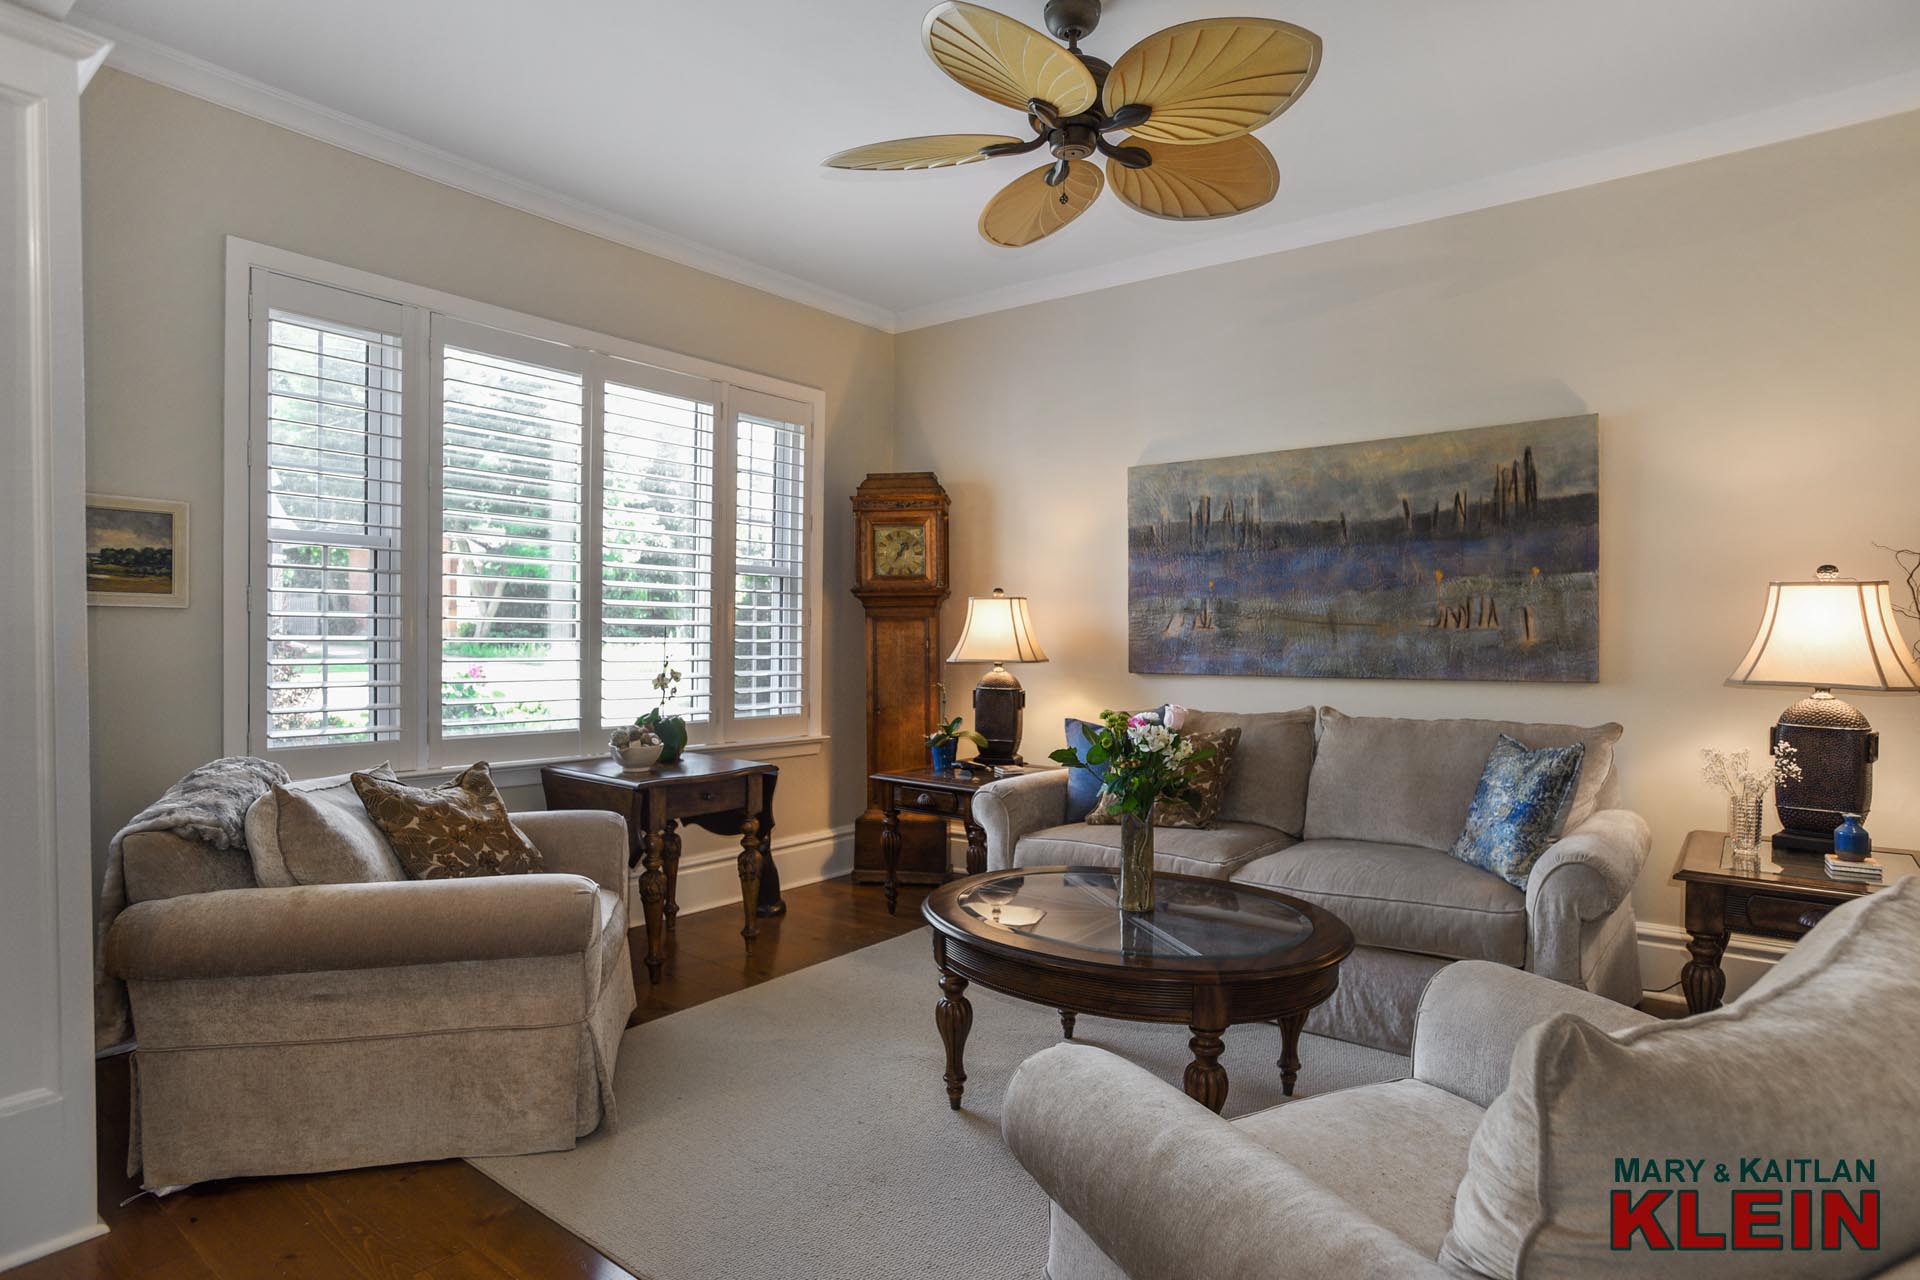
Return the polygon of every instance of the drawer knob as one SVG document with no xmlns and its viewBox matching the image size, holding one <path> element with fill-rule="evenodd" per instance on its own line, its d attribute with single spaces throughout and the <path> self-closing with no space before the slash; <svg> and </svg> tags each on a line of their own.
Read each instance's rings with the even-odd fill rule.
<svg viewBox="0 0 1920 1280">
<path fill-rule="evenodd" d="M 917 797 L 916 804 L 927 805 L 932 803 L 932 797 L 930 793 L 922 791 Z"/>
<path fill-rule="evenodd" d="M 716 794 L 712 791 L 704 791 L 699 795 L 702 801 L 710 802 L 716 799 Z"/>
</svg>

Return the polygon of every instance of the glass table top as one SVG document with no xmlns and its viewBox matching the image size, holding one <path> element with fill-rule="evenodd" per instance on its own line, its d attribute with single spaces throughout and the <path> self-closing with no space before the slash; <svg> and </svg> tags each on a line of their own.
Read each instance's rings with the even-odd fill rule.
<svg viewBox="0 0 1920 1280">
<path fill-rule="evenodd" d="M 1295 946 L 1309 939 L 1314 925 L 1306 914 L 1265 894 L 1245 891 L 1230 884 L 1155 877 L 1156 910 L 1150 915 L 1132 915 L 1119 910 L 1117 872 L 1077 869 L 1003 875 L 961 892 L 956 905 L 966 916 L 1010 933 L 1118 956 L 1155 959 L 1260 957 Z"/>
</svg>

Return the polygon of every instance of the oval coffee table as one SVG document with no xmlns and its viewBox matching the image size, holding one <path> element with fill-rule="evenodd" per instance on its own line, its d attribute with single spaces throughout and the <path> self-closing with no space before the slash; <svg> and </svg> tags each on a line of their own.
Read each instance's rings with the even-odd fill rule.
<svg viewBox="0 0 1920 1280">
<path fill-rule="evenodd" d="M 1156 874 L 1154 913 L 1134 916 L 1118 909 L 1118 872 L 1103 868 L 1054 866 L 991 872 L 954 881 L 934 891 L 923 903 L 941 976 L 936 1018 L 946 1051 L 946 1088 L 951 1107 L 958 1110 L 966 1078 L 962 1057 L 973 1014 L 965 992 L 970 983 L 1058 1009 L 1065 1035 L 1071 1039 L 1077 1013 L 1185 1025 L 1193 1032 L 1183 1086 L 1188 1095 L 1218 1113 L 1228 1097 L 1228 1074 L 1219 1062 L 1225 1029 L 1237 1023 L 1278 1022 L 1284 1048 L 1278 1063 L 1285 1093 L 1291 1096 L 1299 1070 L 1298 1041 L 1307 1013 L 1335 993 L 1339 965 L 1355 946 L 1349 927 L 1320 907 L 1269 890 L 1180 875 Z"/>
</svg>

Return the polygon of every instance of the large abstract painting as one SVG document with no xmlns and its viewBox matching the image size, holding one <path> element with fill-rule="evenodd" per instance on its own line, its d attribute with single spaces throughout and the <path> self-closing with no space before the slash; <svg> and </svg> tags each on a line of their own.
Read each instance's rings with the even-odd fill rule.
<svg viewBox="0 0 1920 1280">
<path fill-rule="evenodd" d="M 1598 419 L 1590 415 L 1418 436 L 1200 461 L 1137 466 L 1129 471 L 1129 657 L 1134 672 L 1509 681 L 1595 681 L 1598 677 Z"/>
</svg>

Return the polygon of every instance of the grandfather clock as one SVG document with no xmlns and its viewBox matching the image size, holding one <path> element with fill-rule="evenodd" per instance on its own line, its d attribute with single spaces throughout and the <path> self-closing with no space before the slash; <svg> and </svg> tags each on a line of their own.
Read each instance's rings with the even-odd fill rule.
<svg viewBox="0 0 1920 1280">
<path fill-rule="evenodd" d="M 867 772 L 928 766 L 929 754 L 925 738 L 936 725 L 939 709 L 937 684 L 940 679 L 939 607 L 948 594 L 948 496 L 931 472 L 868 475 L 851 499 L 855 522 L 857 575 L 854 591 L 866 610 Z M 938 818 L 903 813 L 898 878 L 903 883 L 938 884 L 947 877 L 947 826 Z M 877 789 L 869 785 L 869 808 L 856 823 L 855 878 L 856 883 L 879 883 L 886 877 L 880 846 L 881 822 Z"/>
</svg>

